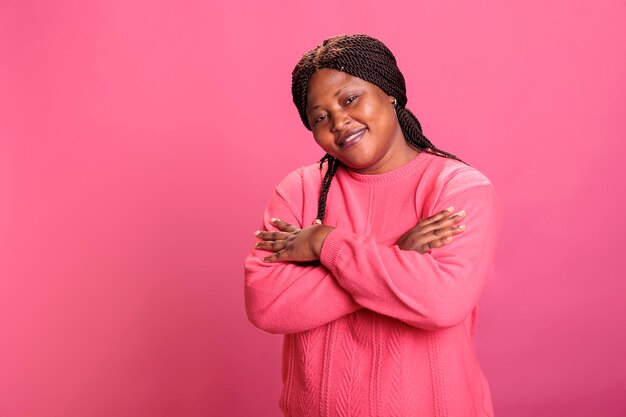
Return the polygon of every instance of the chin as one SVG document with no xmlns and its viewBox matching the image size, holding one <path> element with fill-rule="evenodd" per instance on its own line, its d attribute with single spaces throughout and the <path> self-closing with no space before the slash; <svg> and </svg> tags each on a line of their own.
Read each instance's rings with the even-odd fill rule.
<svg viewBox="0 0 626 417">
<path fill-rule="evenodd" d="M 353 169 L 360 170 L 367 169 L 373 166 L 377 162 L 375 158 L 371 155 L 365 154 L 361 154 L 359 155 L 350 155 L 353 157 L 348 158 L 344 157 L 339 159 L 347 166 Z"/>
<path fill-rule="evenodd" d="M 343 160 L 340 159 L 343 164 L 349 168 L 353 170 L 365 170 L 372 167 L 374 163 L 370 161 L 359 161 L 351 160 L 347 161 Z"/>
</svg>

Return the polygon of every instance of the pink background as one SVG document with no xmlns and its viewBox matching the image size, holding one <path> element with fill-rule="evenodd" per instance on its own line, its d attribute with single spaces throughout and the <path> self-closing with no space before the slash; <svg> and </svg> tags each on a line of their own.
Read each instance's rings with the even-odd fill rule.
<svg viewBox="0 0 626 417">
<path fill-rule="evenodd" d="M 451 1 L 425 2 L 363 1 L 273 2 L 141 1 L 115 0 L 100 2 L 3 0 L 0 4 L 0 417 L 277 416 L 281 337 L 262 333 L 247 322 L 243 302 L 243 261 L 274 185 L 289 172 L 322 156 L 290 100 L 290 73 L 301 54 L 337 33 L 367 33 L 384 41 L 395 54 L 408 82 L 409 107 L 418 116 L 428 137 L 439 147 L 456 154 L 489 176 L 500 193 L 504 218 L 496 273 L 484 292 L 475 347 L 491 385 L 497 416 L 623 416 L 626 412 L 626 304 L 624 300 L 624 166 L 626 131 L 626 7 L 623 1 Z"/>
</svg>

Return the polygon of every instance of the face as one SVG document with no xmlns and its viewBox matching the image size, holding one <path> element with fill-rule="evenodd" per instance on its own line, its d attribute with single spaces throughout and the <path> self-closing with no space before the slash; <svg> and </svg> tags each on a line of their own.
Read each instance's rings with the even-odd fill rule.
<svg viewBox="0 0 626 417">
<path fill-rule="evenodd" d="M 416 155 L 417 151 L 406 142 L 393 107 L 394 97 L 386 95 L 384 91 L 375 85 L 341 71 L 329 69 L 319 69 L 310 79 L 307 92 L 307 116 L 314 138 L 322 149 L 356 172 L 367 174 L 377 174 L 390 171 L 408 162 Z"/>
</svg>

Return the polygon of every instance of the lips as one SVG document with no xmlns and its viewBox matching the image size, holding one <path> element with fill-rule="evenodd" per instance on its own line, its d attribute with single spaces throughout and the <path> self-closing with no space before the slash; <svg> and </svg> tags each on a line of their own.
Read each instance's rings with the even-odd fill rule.
<svg viewBox="0 0 626 417">
<path fill-rule="evenodd" d="M 366 128 L 360 128 L 362 129 L 353 130 L 340 137 L 337 143 L 338 147 L 346 148 L 354 145 L 358 143 L 361 139 L 365 133 Z"/>
</svg>

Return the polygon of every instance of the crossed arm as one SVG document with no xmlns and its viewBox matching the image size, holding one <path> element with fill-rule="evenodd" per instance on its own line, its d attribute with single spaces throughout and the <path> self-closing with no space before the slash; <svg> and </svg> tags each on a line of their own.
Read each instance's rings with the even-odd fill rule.
<svg viewBox="0 0 626 417">
<path fill-rule="evenodd" d="M 314 224 L 303 229 L 277 218 L 272 218 L 270 221 L 279 231 L 258 231 L 254 234 L 262 241 L 257 242 L 255 247 L 275 253 L 262 259 L 266 262 L 298 262 L 315 261 L 320 259 L 323 243 L 329 233 L 333 231 L 334 227 L 322 225 L 321 221 L 316 220 Z M 462 219 L 466 213 L 461 211 L 453 215 L 454 207 L 450 207 L 426 219 L 421 220 L 416 226 L 410 229 L 400 237 L 396 243 L 401 250 L 413 250 L 423 254 L 431 249 L 443 246 L 451 242 L 453 236 L 464 231 L 465 225 L 456 223 Z"/>
<path fill-rule="evenodd" d="M 246 260 L 246 281 L 245 292 L 248 317 L 257 327 L 272 333 L 293 333 L 318 327 L 365 307 L 420 328 L 433 329 L 455 325 L 467 317 L 477 302 L 484 281 L 491 267 L 495 222 L 491 213 L 486 213 L 488 222 L 480 224 L 470 221 L 471 231 L 466 232 L 459 222 L 465 215 L 452 216 L 452 211 L 443 211 L 423 220 L 403 235 L 393 247 L 381 247 L 372 237 L 355 235 L 317 224 L 302 228 L 290 212 L 270 204 L 266 212 L 266 229 L 274 231 L 258 232 L 259 241 Z M 485 198 L 492 193 L 487 187 L 481 187 Z M 461 236 L 453 238 L 462 232 L 469 233 L 467 241 Z M 281 216 L 275 220 L 270 216 L 274 213 Z"/>
<path fill-rule="evenodd" d="M 292 333 L 315 328 L 365 307 L 401 320 L 417 327 L 429 329 L 455 325 L 468 315 L 475 305 L 492 262 L 497 219 L 495 210 L 470 217 L 466 232 L 460 223 L 465 214 L 453 215 L 453 210 L 441 210 L 409 230 L 391 248 L 382 246 L 369 236 L 360 236 L 320 224 L 302 225 L 293 210 L 291 202 L 276 191 L 265 213 L 264 230 L 256 234 L 259 240 L 246 260 L 245 294 L 248 317 L 257 327 L 272 333 Z M 441 202 L 438 206 L 468 207 L 470 213 L 494 205 L 492 186 L 483 185 L 468 193 L 460 193 Z M 453 236 L 463 233 L 458 239 Z"/>
</svg>

